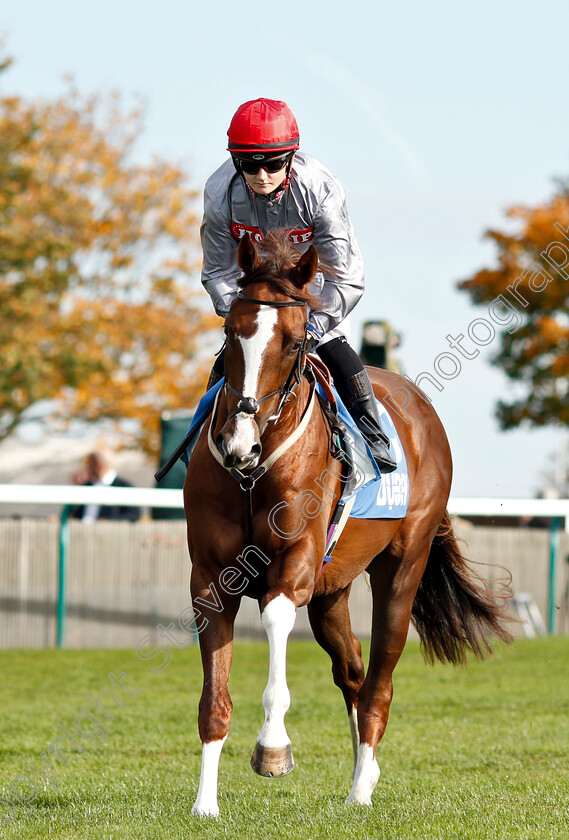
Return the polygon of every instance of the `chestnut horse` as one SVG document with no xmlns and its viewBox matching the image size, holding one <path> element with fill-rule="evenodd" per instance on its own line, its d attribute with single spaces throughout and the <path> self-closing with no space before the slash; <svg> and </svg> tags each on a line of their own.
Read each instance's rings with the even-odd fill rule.
<svg viewBox="0 0 569 840">
<path fill-rule="evenodd" d="M 403 519 L 349 520 L 329 564 L 321 574 L 329 521 L 343 484 L 330 452 L 330 427 L 309 379 L 301 375 L 305 349 L 305 329 L 310 307 L 317 304 L 306 288 L 319 268 L 314 245 L 302 254 L 287 241 L 286 232 L 273 232 L 259 246 L 264 260 L 246 234 L 237 249 L 242 289 L 226 320 L 225 383 L 219 392 L 209 428 L 203 429 L 190 461 L 184 492 L 191 560 L 191 592 L 203 664 L 203 689 L 199 706 L 199 733 L 203 745 L 200 784 L 192 814 L 217 816 L 218 764 L 230 726 L 232 705 L 228 689 L 235 618 L 243 595 L 257 599 L 269 645 L 270 661 L 268 682 L 262 698 L 265 716 L 251 761 L 254 770 L 265 776 L 282 776 L 295 766 L 284 720 L 290 701 L 286 678 L 286 648 L 298 607 L 306 604 L 315 638 L 331 657 L 334 683 L 341 689 L 347 708 L 354 753 L 353 783 L 346 801 L 369 805 L 380 774 L 375 755 L 386 727 L 392 694 L 392 675 L 405 644 L 411 618 L 419 633 L 426 658 L 461 662 L 468 648 L 479 656 L 490 650 L 490 635 L 508 640 L 505 609 L 480 579 L 471 572 L 458 549 L 446 509 L 451 483 L 451 456 L 445 432 L 431 404 L 410 387 L 404 411 L 393 416 L 407 460 L 410 491 L 408 513 Z M 373 597 L 370 660 L 365 674 L 359 643 L 351 629 L 347 600 L 353 580 L 365 570 L 369 575 Z M 408 382 L 385 370 L 369 370 L 379 400 Z M 308 489 L 320 489 L 321 514 L 308 518 L 298 501 Z"/>
</svg>

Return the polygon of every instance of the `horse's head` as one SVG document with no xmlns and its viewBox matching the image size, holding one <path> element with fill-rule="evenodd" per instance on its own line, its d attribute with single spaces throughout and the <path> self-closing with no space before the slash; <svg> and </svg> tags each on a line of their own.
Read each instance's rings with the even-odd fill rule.
<svg viewBox="0 0 569 840">
<path fill-rule="evenodd" d="M 233 304 L 225 323 L 226 344 L 225 353 L 225 385 L 223 397 L 227 410 L 227 420 L 215 438 L 215 443 L 227 468 L 245 469 L 257 466 L 262 450 L 261 437 L 270 419 L 278 416 L 294 385 L 301 364 L 305 346 L 308 309 L 315 302 L 306 288 L 315 275 L 318 265 L 316 249 L 312 246 L 302 255 L 289 241 L 285 230 L 268 234 L 259 247 L 262 258 L 247 233 L 240 242 L 238 250 L 238 263 L 244 274 L 240 281 L 242 291 Z"/>
</svg>

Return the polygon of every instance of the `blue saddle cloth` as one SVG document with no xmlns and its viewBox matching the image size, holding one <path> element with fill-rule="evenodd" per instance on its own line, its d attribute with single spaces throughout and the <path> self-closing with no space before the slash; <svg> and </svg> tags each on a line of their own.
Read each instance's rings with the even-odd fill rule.
<svg viewBox="0 0 569 840">
<path fill-rule="evenodd" d="M 383 430 L 390 439 L 391 449 L 398 467 L 393 472 L 380 474 L 369 448 L 351 415 L 341 400 L 334 386 L 334 393 L 338 406 L 338 413 L 356 441 L 359 450 L 368 456 L 369 470 L 352 494 L 343 498 L 343 503 L 355 496 L 354 503 L 350 513 L 350 518 L 363 519 L 378 519 L 382 518 L 393 519 L 403 518 L 406 514 L 409 500 L 409 482 L 406 458 L 396 429 L 390 414 L 380 401 L 376 400 L 382 424 Z"/>
<path fill-rule="evenodd" d="M 356 496 L 349 518 L 365 519 L 394 518 L 403 518 L 407 511 L 409 496 L 409 483 L 406 459 L 393 420 L 381 402 L 377 401 L 383 429 L 390 439 L 392 452 L 397 463 L 396 471 L 380 475 L 368 446 L 347 409 L 334 388 L 334 392 L 340 417 L 349 430 L 359 452 L 364 455 L 361 481 L 353 493 L 342 500 Z M 195 412 L 189 431 L 194 431 L 195 435 L 183 457 L 187 467 L 189 461 L 189 456 L 202 426 L 212 410 L 216 394 L 223 384 L 223 379 L 203 395 Z"/>
</svg>

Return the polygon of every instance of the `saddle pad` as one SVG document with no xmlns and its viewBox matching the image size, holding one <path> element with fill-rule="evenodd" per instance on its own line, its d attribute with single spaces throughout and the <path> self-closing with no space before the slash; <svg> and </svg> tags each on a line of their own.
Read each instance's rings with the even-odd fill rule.
<svg viewBox="0 0 569 840">
<path fill-rule="evenodd" d="M 390 439 L 392 453 L 397 463 L 397 468 L 392 472 L 379 475 L 366 442 L 346 408 L 334 387 L 334 392 L 338 405 L 338 411 L 343 421 L 359 444 L 358 449 L 366 452 L 375 469 L 375 477 L 363 482 L 353 493 L 342 499 L 343 503 L 355 496 L 354 503 L 350 513 L 350 518 L 363 519 L 394 519 L 403 518 L 407 511 L 409 496 L 409 483 L 406 459 L 398 434 L 392 419 L 386 408 L 380 401 L 376 400 L 383 430 Z M 365 478 L 370 478 L 369 472 Z"/>
</svg>

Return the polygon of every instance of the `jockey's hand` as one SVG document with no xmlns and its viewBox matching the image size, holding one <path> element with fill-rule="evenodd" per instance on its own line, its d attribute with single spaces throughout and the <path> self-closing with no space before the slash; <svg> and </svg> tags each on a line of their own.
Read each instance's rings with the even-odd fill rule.
<svg viewBox="0 0 569 840">
<path fill-rule="evenodd" d="M 306 339 L 305 348 L 307 353 L 311 353 L 322 338 L 323 335 L 322 332 L 312 325 L 310 323 L 307 328 L 306 335 Z"/>
</svg>

